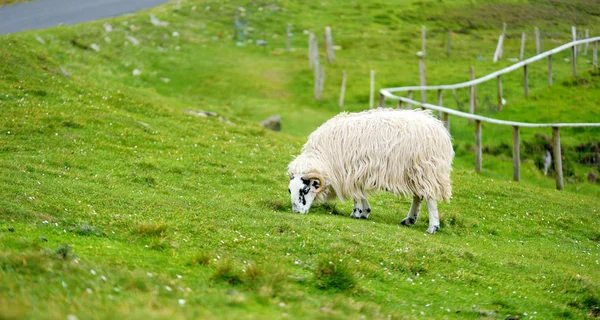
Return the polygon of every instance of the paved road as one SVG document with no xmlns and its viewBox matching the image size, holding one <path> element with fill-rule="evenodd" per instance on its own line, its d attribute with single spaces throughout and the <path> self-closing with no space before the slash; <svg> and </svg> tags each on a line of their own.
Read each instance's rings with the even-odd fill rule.
<svg viewBox="0 0 600 320">
<path fill-rule="evenodd" d="M 152 7 L 166 2 L 169 0 L 38 0 L 34 2 L 21 3 L 0 7 L 0 34 L 5 34 L 27 30 L 41 29 L 56 26 L 60 24 L 67 24 L 69 25 L 123 14 L 138 11 L 142 9 Z"/>
</svg>

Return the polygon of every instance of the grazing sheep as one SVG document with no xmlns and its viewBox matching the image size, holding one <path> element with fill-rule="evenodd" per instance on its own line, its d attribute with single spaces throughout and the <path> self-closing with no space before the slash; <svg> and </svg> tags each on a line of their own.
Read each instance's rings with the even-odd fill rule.
<svg viewBox="0 0 600 320">
<path fill-rule="evenodd" d="M 381 190 L 389 191 L 397 195 L 412 196 L 412 204 L 407 217 L 401 223 L 405 225 L 413 225 L 417 220 L 422 200 L 426 200 L 430 219 L 428 233 L 433 234 L 439 229 L 439 219 L 436 200 L 449 200 L 451 196 L 450 172 L 454 153 L 450 136 L 440 120 L 433 117 L 429 110 L 410 110 L 374 109 L 358 113 L 342 113 L 326 122 L 310 135 L 299 156 L 289 164 L 288 169 L 290 179 L 289 188 L 294 213 L 307 213 L 313 201 L 321 202 L 338 198 L 343 201 L 347 199 L 354 199 L 354 208 L 351 218 L 367 218 L 371 211 L 367 198 L 371 194 Z"/>
</svg>

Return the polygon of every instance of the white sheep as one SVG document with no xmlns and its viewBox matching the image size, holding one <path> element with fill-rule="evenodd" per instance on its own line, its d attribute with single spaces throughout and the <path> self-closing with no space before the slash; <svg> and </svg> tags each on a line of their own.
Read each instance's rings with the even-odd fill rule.
<svg viewBox="0 0 600 320">
<path fill-rule="evenodd" d="M 412 204 L 407 217 L 400 222 L 404 225 L 413 225 L 417 220 L 422 200 L 426 200 L 429 213 L 429 224 L 428 233 L 433 234 L 439 229 L 439 219 L 436 200 L 450 201 L 451 195 L 450 171 L 454 153 L 449 133 L 440 121 L 432 116 L 431 111 L 416 110 L 375 109 L 358 113 L 342 113 L 329 120 L 310 135 L 300 154 L 288 166 L 290 181 L 288 191 L 290 191 L 293 211 L 306 214 L 315 199 L 320 202 L 337 199 L 354 199 L 354 208 L 351 218 L 367 218 L 371 211 L 367 198 L 371 194 L 381 190 L 389 191 L 397 195 L 408 196 L 412 195 Z"/>
</svg>

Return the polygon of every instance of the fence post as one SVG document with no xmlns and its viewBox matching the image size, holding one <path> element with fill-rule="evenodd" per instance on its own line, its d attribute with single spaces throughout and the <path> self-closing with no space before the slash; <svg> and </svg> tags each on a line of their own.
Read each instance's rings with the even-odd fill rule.
<svg viewBox="0 0 600 320">
<path fill-rule="evenodd" d="M 497 80 L 497 91 L 498 107 L 498 111 L 501 111 L 503 107 L 503 97 L 502 99 L 503 91 L 502 84 L 501 75 L 498 75 Z"/>
<path fill-rule="evenodd" d="M 528 66 L 526 63 L 523 67 L 524 73 L 524 94 L 525 98 L 528 98 Z"/>
<path fill-rule="evenodd" d="M 312 30 L 309 34 L 309 50 L 308 48 L 309 64 L 311 68 L 315 68 L 315 52 L 317 52 L 317 50 L 316 45 L 317 45 L 315 36 Z"/>
<path fill-rule="evenodd" d="M 447 113 L 443 113 L 443 121 L 446 128 L 449 133 L 450 131 L 450 121 L 449 114 Z"/>
<path fill-rule="evenodd" d="M 520 182 L 520 138 L 519 127 L 517 126 L 513 126 L 513 180 L 518 182 L 519 180 Z"/>
<path fill-rule="evenodd" d="M 476 101 L 476 88 L 475 84 L 470 86 L 469 95 L 469 112 L 470 114 L 474 114 L 476 107 L 477 102 Z M 474 70 L 473 66 L 470 66 L 469 70 L 470 76 L 470 81 L 474 80 Z M 469 123 L 473 123 L 473 121 L 469 119 Z"/>
<path fill-rule="evenodd" d="M 407 94 L 407 98 L 412 100 L 413 98 L 413 94 L 411 90 L 409 90 Z M 408 102 L 406 108 L 407 109 L 409 110 L 412 109 L 412 103 Z"/>
<path fill-rule="evenodd" d="M 347 75 L 346 71 L 343 71 L 342 76 L 342 80 L 340 92 L 339 105 L 340 108 L 343 107 L 345 94 L 346 83 L 346 79 Z"/>
<path fill-rule="evenodd" d="M 438 106 L 442 106 L 443 100 L 442 102 L 443 97 L 442 96 L 442 89 L 438 89 L 437 96 L 437 104 Z M 442 111 L 439 111 L 438 116 L 441 120 L 443 113 Z"/>
<path fill-rule="evenodd" d="M 425 87 L 426 83 L 425 67 L 426 47 L 426 27 L 422 25 L 422 43 L 421 58 L 419 63 L 420 69 L 420 85 Z M 422 103 L 426 103 L 426 90 L 422 88 L 421 93 L 421 101 Z"/>
<path fill-rule="evenodd" d="M 369 105 L 370 109 L 372 109 L 374 105 L 374 97 L 375 79 L 375 72 L 374 70 L 370 70 L 370 92 Z"/>
<path fill-rule="evenodd" d="M 384 108 L 385 106 L 385 96 L 381 93 L 380 92 L 379 99 L 378 108 Z"/>
<path fill-rule="evenodd" d="M 398 110 L 402 109 L 403 103 L 403 101 L 399 99 L 398 101 L 397 108 Z"/>
<path fill-rule="evenodd" d="M 500 35 L 499 38 L 496 50 L 493 58 L 493 62 L 495 63 L 500 59 L 501 55 L 503 39 L 503 35 Z"/>
<path fill-rule="evenodd" d="M 502 34 L 501 42 L 499 43 L 499 47 L 500 49 L 498 55 L 498 59 L 502 59 L 503 55 L 503 43 L 506 37 L 506 29 L 507 25 L 504 21 L 503 23 Z"/>
<path fill-rule="evenodd" d="M 556 176 L 556 186 L 557 190 L 564 190 L 563 181 L 562 161 L 561 148 L 560 135 L 558 127 L 553 127 L 553 151 L 554 165 Z"/>
<path fill-rule="evenodd" d="M 536 46 L 536 54 L 540 54 L 541 52 L 540 34 L 539 29 L 538 27 L 535 27 Z"/>
<path fill-rule="evenodd" d="M 596 70 L 598 67 L 598 41 L 596 41 L 594 42 L 593 53 L 593 66 Z"/>
<path fill-rule="evenodd" d="M 587 41 L 584 46 L 584 53 L 582 54 L 587 55 L 588 51 L 589 44 Z M 589 37 L 589 29 L 585 29 L 585 39 L 588 39 Z"/>
<path fill-rule="evenodd" d="M 523 61 L 524 59 L 524 53 L 525 49 L 526 37 L 525 33 L 523 30 L 521 40 L 520 57 L 520 61 Z"/>
<path fill-rule="evenodd" d="M 548 84 L 550 88 L 553 84 L 552 66 L 552 55 L 549 55 L 548 58 Z"/>
<path fill-rule="evenodd" d="M 577 50 L 576 45 L 573 45 L 572 48 L 571 52 L 572 54 L 572 73 L 575 78 L 577 76 L 576 71 L 576 59 L 577 55 L 576 50 Z M 576 41 L 577 39 L 576 29 L 575 26 L 572 26 L 572 37 L 573 41 Z"/>
<path fill-rule="evenodd" d="M 325 32 L 326 50 L 327 54 L 329 63 L 333 63 L 335 56 L 334 58 L 333 42 L 331 33 L 331 29 L 329 26 L 325 27 Z"/>
<path fill-rule="evenodd" d="M 475 120 L 475 149 L 476 147 L 475 154 L 475 169 L 477 173 L 480 173 L 482 168 L 482 156 L 481 125 L 481 121 L 479 120 Z"/>
<path fill-rule="evenodd" d="M 457 108 L 460 110 L 462 110 L 462 106 L 460 102 L 456 93 L 456 90 L 454 89 L 452 89 L 452 93 L 453 97 L 454 98 L 457 105 Z"/>
</svg>

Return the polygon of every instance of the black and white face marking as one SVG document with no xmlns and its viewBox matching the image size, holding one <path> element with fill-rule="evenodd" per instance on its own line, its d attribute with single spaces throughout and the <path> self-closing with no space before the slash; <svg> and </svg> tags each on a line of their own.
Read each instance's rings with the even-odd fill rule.
<svg viewBox="0 0 600 320">
<path fill-rule="evenodd" d="M 318 194 L 314 191 L 319 188 L 319 179 L 307 180 L 302 178 L 302 175 L 294 175 L 290 180 L 288 190 L 290 194 L 292 204 L 292 208 L 294 212 L 301 213 L 308 213 L 309 209 L 317 195 Z"/>
</svg>

